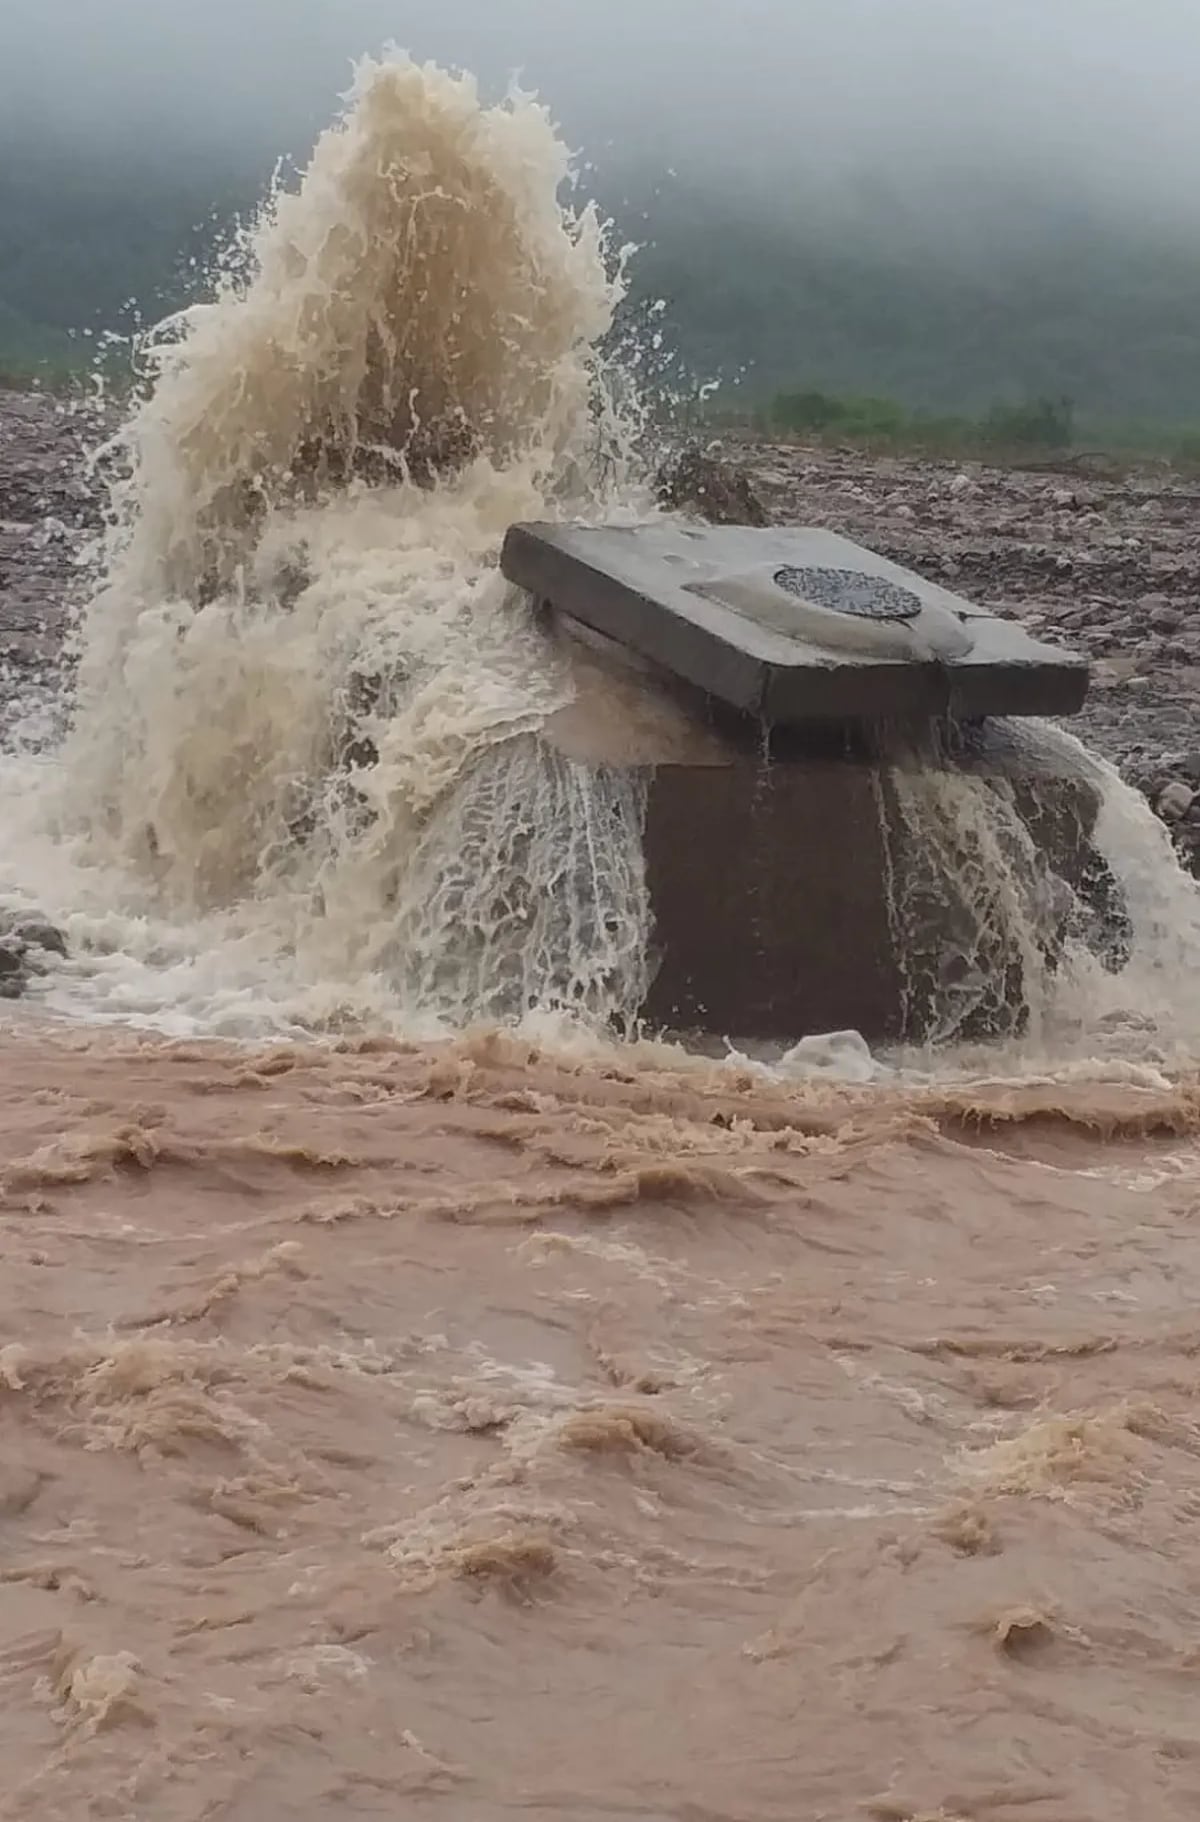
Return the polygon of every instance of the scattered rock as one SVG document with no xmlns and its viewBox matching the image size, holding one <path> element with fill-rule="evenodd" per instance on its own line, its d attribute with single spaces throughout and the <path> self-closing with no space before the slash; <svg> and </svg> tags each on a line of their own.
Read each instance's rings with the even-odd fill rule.
<svg viewBox="0 0 1200 1822">
<path fill-rule="evenodd" d="M 85 572 L 85 551 L 101 527 L 100 503 L 84 471 L 84 455 L 111 427 L 100 406 L 86 401 L 66 402 L 36 392 L 0 391 L 0 736 L 23 720 L 27 736 L 30 709 L 46 707 L 53 701 L 64 664 L 64 632 Z"/>
<path fill-rule="evenodd" d="M 784 1054 L 779 1065 L 783 1070 L 800 1075 L 828 1076 L 852 1082 L 869 1082 L 877 1079 L 879 1069 L 867 1043 L 859 1032 L 851 1030 L 811 1036 L 802 1040 Z"/>
<path fill-rule="evenodd" d="M 41 916 L 0 915 L 0 1000 L 14 1000 L 22 996 L 33 977 L 48 972 L 47 956 L 66 957 L 68 952 L 65 937 L 59 928 Z"/>
<path fill-rule="evenodd" d="M 47 921 L 38 919 L 20 921 L 12 928 L 12 935 L 27 948 L 35 948 L 65 959 L 69 953 L 63 932 Z"/>
<path fill-rule="evenodd" d="M 1155 806 L 1158 813 L 1166 822 L 1173 823 L 1182 819 L 1191 808 L 1195 797 L 1195 792 L 1186 784 L 1178 779 L 1167 784 L 1159 793 Z"/>
<path fill-rule="evenodd" d="M 696 447 L 685 450 L 675 461 L 664 465 L 658 476 L 658 493 L 661 501 L 676 511 L 694 513 L 711 523 L 761 527 L 770 523 L 767 511 L 744 470 Z"/>
</svg>

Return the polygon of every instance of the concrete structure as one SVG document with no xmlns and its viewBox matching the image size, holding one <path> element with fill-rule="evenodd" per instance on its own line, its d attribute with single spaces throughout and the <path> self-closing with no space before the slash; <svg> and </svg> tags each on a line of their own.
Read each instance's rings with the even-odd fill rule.
<svg viewBox="0 0 1200 1822">
<path fill-rule="evenodd" d="M 1083 702 L 1087 666 L 829 532 L 693 527 L 672 521 L 634 529 L 514 526 L 503 549 L 503 573 L 532 593 L 572 658 L 577 696 L 545 729 L 545 739 L 583 764 L 638 768 L 647 780 L 645 847 L 657 968 L 644 1013 L 654 1026 L 786 1043 L 815 1032 L 854 1027 L 870 1040 L 980 1034 L 1013 1028 L 1026 1014 L 1030 971 L 1044 969 L 1099 877 L 1090 838 L 1098 804 L 1094 790 L 1054 742 L 1019 740 L 985 717 L 1073 712 Z M 1011 850 L 1004 879 L 988 880 L 971 835 L 933 793 L 905 786 L 938 770 L 974 771 L 993 781 L 1000 839 Z M 1119 950 L 1119 922 L 1106 925 Z"/>
<path fill-rule="evenodd" d="M 1084 661 L 1031 640 L 1021 629 L 827 530 L 696 526 L 665 520 L 637 527 L 528 525 L 511 528 L 502 553 L 503 574 L 564 615 L 738 712 L 778 727 L 827 722 L 1070 714 L 1082 707 L 1088 685 Z"/>
</svg>

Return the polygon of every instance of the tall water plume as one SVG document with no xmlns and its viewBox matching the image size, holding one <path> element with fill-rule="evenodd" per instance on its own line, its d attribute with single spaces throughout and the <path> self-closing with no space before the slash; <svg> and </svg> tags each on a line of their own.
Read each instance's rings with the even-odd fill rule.
<svg viewBox="0 0 1200 1822">
<path fill-rule="evenodd" d="M 530 736 L 567 694 L 567 680 L 494 565 L 501 536 L 512 519 L 571 510 L 604 516 L 636 489 L 626 426 L 597 353 L 622 292 L 621 270 L 594 210 L 563 206 L 570 163 L 545 111 L 524 95 L 484 107 L 473 82 L 396 56 L 362 65 L 342 119 L 321 138 L 297 191 L 274 193 L 209 300 L 164 325 L 148 349 L 151 386 L 106 454 L 116 480 L 105 577 L 82 625 L 76 718 L 64 757 L 63 829 L 81 855 L 140 879 L 158 910 L 179 916 L 225 910 L 354 995 L 385 976 L 411 1009 L 460 1021 L 566 1002 L 605 1016 L 631 1014 L 640 996 L 645 911 L 637 789 L 552 758 Z"/>
</svg>

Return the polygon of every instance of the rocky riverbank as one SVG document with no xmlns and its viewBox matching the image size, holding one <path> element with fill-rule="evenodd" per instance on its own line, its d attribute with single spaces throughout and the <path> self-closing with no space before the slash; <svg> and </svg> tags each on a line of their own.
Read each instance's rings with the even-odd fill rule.
<svg viewBox="0 0 1200 1822">
<path fill-rule="evenodd" d="M 1092 691 L 1077 730 L 1144 792 L 1171 827 L 1188 862 L 1200 870 L 1200 483 L 1164 470 L 1120 474 L 1081 469 L 1012 470 L 759 443 L 730 445 L 719 453 L 733 471 L 730 512 L 769 519 L 828 525 L 1000 612 L 1016 617 L 1040 637 L 1084 650 L 1094 662 Z M 101 513 L 85 460 L 104 428 L 99 408 L 28 393 L 0 392 L 0 733 L 53 725 L 52 705 L 62 679 L 65 634 L 85 583 Z"/>
<path fill-rule="evenodd" d="M 0 391 L 0 733 L 11 733 L 17 725 L 35 735 L 40 721 L 53 722 L 53 704 L 62 681 L 65 636 L 73 613 L 85 591 L 91 555 L 101 524 L 99 501 L 87 467 L 88 454 L 103 433 L 103 412 L 90 404 L 50 398 L 34 392 Z"/>
</svg>

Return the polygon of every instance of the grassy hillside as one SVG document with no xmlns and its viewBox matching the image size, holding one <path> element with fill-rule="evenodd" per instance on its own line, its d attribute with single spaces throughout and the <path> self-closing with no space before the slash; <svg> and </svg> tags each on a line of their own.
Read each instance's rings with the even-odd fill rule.
<svg viewBox="0 0 1200 1822">
<path fill-rule="evenodd" d="M 1140 424 L 1144 437 L 1200 423 L 1200 251 L 1183 233 L 1149 232 L 1039 197 L 972 186 L 921 199 L 876 185 L 834 197 L 792 194 L 783 171 L 770 192 L 723 197 L 716 188 L 670 182 L 652 190 L 610 173 L 608 199 L 623 231 L 644 244 L 634 269 L 639 296 L 666 298 L 668 330 L 690 372 L 701 379 L 742 377 L 740 396 L 761 411 L 780 392 L 894 400 L 901 415 L 979 419 L 995 407 L 1036 399 L 1071 399 L 1077 421 L 1091 426 Z M 0 370 L 87 364 L 99 331 L 129 327 L 135 305 L 151 321 L 185 296 L 219 223 L 252 201 L 262 174 L 208 154 L 173 169 L 152 147 L 85 153 L 62 147 L 5 146 L 0 139 Z"/>
<path fill-rule="evenodd" d="M 700 373 L 744 373 L 744 385 L 759 404 L 782 388 L 889 397 L 926 412 L 979 414 L 999 401 L 1069 397 L 1082 418 L 1200 422 L 1200 245 L 1036 205 L 1032 199 L 995 196 L 969 222 L 916 210 L 906 222 L 880 204 L 851 221 L 814 217 L 780 199 L 772 212 L 674 186 L 651 206 L 648 244 L 639 263 L 639 284 L 666 298 L 687 358 Z"/>
</svg>

